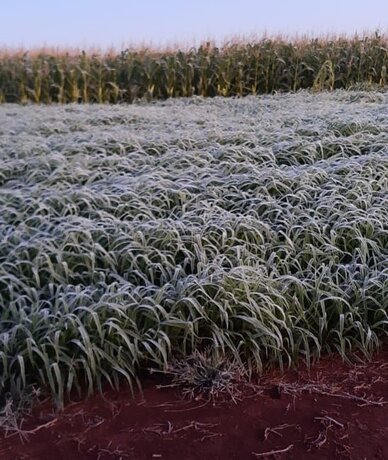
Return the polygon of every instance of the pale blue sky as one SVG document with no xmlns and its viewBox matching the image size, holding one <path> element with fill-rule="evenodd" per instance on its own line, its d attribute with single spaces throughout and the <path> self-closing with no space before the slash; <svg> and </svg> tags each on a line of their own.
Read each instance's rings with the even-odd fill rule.
<svg viewBox="0 0 388 460">
<path fill-rule="evenodd" d="M 388 0 L 203 0 L 5 0 L 0 0 L 0 46 L 20 46 L 29 47 L 45 45 L 52 46 L 77 46 L 81 47 L 96 46 L 108 47 L 112 45 L 120 48 L 145 42 L 149 44 L 160 45 L 177 43 L 196 44 L 205 39 L 217 40 L 237 35 L 260 35 L 264 33 L 303 34 L 349 33 L 379 30 L 388 32 Z"/>
</svg>

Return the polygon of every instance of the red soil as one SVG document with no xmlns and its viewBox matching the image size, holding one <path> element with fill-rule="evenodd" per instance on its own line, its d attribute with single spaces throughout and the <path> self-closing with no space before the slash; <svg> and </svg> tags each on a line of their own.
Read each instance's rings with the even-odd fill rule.
<svg viewBox="0 0 388 460">
<path fill-rule="evenodd" d="M 257 387 L 248 386 L 239 402 L 207 403 L 203 401 L 184 402 L 174 388 L 157 389 L 157 380 L 149 379 L 144 386 L 144 399 L 131 400 L 128 392 L 115 393 L 109 390 L 103 397 L 95 396 L 89 400 L 68 405 L 63 413 L 55 414 L 47 402 L 36 408 L 33 415 L 23 425 L 27 438 L 23 439 L 17 434 L 0 437 L 0 456 L 1 460 L 20 459 L 54 460 L 97 459 L 103 460 L 122 459 L 213 459 L 329 459 L 388 459 L 388 416 L 386 402 L 388 398 L 388 349 L 366 365 L 347 366 L 337 357 L 326 357 L 309 372 L 305 369 L 281 373 L 275 372 L 259 381 Z"/>
</svg>

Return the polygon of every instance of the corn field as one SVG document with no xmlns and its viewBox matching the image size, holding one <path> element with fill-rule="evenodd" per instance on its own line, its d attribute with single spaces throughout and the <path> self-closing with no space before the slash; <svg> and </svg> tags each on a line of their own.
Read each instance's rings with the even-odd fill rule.
<svg viewBox="0 0 388 460">
<path fill-rule="evenodd" d="M 0 107 L 0 394 L 19 394 L 31 386 L 49 388 L 60 407 L 69 394 L 87 388 L 90 394 L 107 383 L 116 388 L 123 380 L 136 387 L 139 371 L 149 366 L 164 369 L 172 358 L 184 357 L 196 349 L 210 349 L 219 356 L 229 356 L 251 372 L 261 372 L 268 363 L 287 367 L 302 359 L 310 366 L 322 353 L 336 352 L 348 360 L 357 349 L 368 359 L 388 330 L 388 93 L 337 90 L 333 92 L 303 92 L 242 98 L 192 98 L 126 105 L 80 105 L 24 106 L 6 103 Z"/>
<path fill-rule="evenodd" d="M 83 102 L 107 103 L 130 102 L 140 99 L 165 99 L 173 97 L 208 96 L 240 96 L 289 91 L 311 88 L 318 90 L 348 89 L 358 85 L 368 88 L 385 87 L 387 83 L 388 51 L 388 38 L 377 33 L 373 36 L 348 38 L 287 40 L 283 39 L 263 39 L 250 43 L 236 43 L 217 47 L 209 43 L 193 49 L 183 51 L 127 50 L 117 54 L 79 53 L 52 53 L 48 52 L 14 53 L 3 50 L 0 54 L 0 102 L 34 103 L 60 103 Z"/>
</svg>

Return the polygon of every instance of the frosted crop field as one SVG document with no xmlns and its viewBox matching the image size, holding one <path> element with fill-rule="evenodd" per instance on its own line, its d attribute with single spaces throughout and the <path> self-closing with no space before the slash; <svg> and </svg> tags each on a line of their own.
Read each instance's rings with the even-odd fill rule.
<svg viewBox="0 0 388 460">
<path fill-rule="evenodd" d="M 187 357 L 195 350 L 211 350 L 214 356 L 237 361 L 249 370 L 261 372 L 269 362 L 285 367 L 301 359 L 309 364 L 325 352 L 334 351 L 349 359 L 357 349 L 369 358 L 388 330 L 388 93 L 338 91 L 224 99 L 191 98 L 130 105 L 0 106 L 0 393 L 19 394 L 32 386 L 49 388 L 60 406 L 70 391 L 86 387 L 90 393 L 107 382 L 116 387 L 123 379 L 134 385 L 141 369 L 150 367 L 164 369 L 173 358 Z"/>
</svg>

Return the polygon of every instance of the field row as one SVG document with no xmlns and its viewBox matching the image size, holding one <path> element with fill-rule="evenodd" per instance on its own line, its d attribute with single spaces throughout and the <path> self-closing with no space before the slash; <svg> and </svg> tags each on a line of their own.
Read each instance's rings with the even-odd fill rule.
<svg viewBox="0 0 388 460">
<path fill-rule="evenodd" d="M 268 362 L 286 366 L 300 359 L 310 363 L 326 351 L 338 351 L 344 358 L 357 349 L 369 357 L 388 329 L 388 140 L 387 93 L 337 91 L 332 93 L 301 93 L 239 99 L 195 98 L 126 106 L 33 106 L 4 105 L 0 107 L 0 366 L 0 392 L 20 393 L 31 385 L 48 386 L 61 405 L 66 394 L 77 388 L 99 389 L 106 380 L 116 386 L 123 377 L 133 384 L 142 366 L 165 367 L 172 357 L 187 357 L 193 350 L 211 348 L 216 355 L 226 355 L 253 370 L 262 370 Z"/>
</svg>

